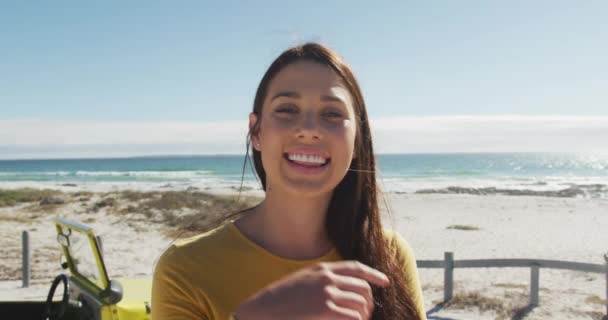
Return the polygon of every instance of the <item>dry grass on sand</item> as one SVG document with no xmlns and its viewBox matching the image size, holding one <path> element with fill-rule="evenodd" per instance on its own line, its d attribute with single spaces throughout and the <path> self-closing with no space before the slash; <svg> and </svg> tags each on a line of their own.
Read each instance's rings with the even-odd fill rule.
<svg viewBox="0 0 608 320">
<path fill-rule="evenodd" d="M 105 237 L 104 245 L 115 249 L 108 252 L 108 264 L 113 267 L 117 275 L 129 275 L 130 268 L 121 266 L 120 256 L 142 254 L 142 260 L 138 265 L 146 266 L 142 273 L 149 273 L 149 269 L 153 266 L 155 257 L 159 255 L 168 243 L 178 238 L 188 237 L 213 227 L 230 215 L 257 204 L 262 199 L 249 196 L 242 196 L 237 200 L 237 196 L 217 195 L 201 192 L 197 190 L 152 192 L 124 191 L 99 193 L 83 192 L 63 192 L 55 190 L 44 190 L 26 189 L 4 190 L 0 189 L 0 236 L 3 240 L 0 252 L 4 260 L 0 267 L 0 280 L 18 280 L 21 275 L 21 231 L 29 230 L 32 249 L 32 279 L 48 279 L 56 273 L 60 254 L 54 235 L 53 218 L 60 216 L 92 226 L 99 234 Z M 125 237 L 129 239 L 130 246 L 123 245 Z M 144 255 L 142 250 L 152 250 Z"/>
</svg>

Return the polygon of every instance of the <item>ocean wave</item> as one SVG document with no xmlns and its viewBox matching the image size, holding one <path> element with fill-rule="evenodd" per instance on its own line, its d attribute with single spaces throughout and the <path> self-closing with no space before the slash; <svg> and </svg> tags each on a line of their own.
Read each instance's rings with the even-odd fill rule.
<svg viewBox="0 0 608 320">
<path fill-rule="evenodd" d="M 383 191 L 401 193 L 436 193 L 469 194 L 495 194 L 518 195 L 553 196 L 573 196 L 599 198 L 608 198 L 608 177 L 603 176 L 591 177 L 563 176 L 540 176 L 536 177 L 506 176 L 497 176 L 493 177 L 468 177 L 464 178 L 452 177 L 418 178 L 388 177 L 377 180 Z"/>
<path fill-rule="evenodd" d="M 193 178 L 202 176 L 206 176 L 210 175 L 213 171 L 205 170 L 195 170 L 193 171 L 76 171 L 73 175 L 79 176 L 102 177 L 138 177 L 161 178 Z"/>
<path fill-rule="evenodd" d="M 484 174 L 484 172 L 480 170 L 452 170 L 436 169 L 431 170 L 427 170 L 416 174 L 416 176 L 421 177 L 428 177 L 449 176 L 479 176 Z"/>
<path fill-rule="evenodd" d="M 434 189 L 422 189 L 414 192 L 418 194 L 460 194 L 483 195 L 498 195 L 521 196 L 539 196 L 548 197 L 571 198 L 577 197 L 592 198 L 606 198 L 608 195 L 608 185 L 604 184 L 582 184 L 580 185 L 571 185 L 570 187 L 558 190 L 542 190 L 520 189 L 503 189 L 494 187 L 472 188 L 468 187 L 450 186 L 446 188 Z"/>
<path fill-rule="evenodd" d="M 42 172 L 0 172 L 0 176 L 14 177 L 25 176 L 66 176 L 73 175 L 73 172 L 63 171 L 44 171 Z"/>
<path fill-rule="evenodd" d="M 49 177 L 98 177 L 135 177 L 180 178 L 193 178 L 212 175 L 213 171 L 205 170 L 194 170 L 192 171 L 52 171 L 30 172 L 0 172 L 0 177 Z"/>
</svg>

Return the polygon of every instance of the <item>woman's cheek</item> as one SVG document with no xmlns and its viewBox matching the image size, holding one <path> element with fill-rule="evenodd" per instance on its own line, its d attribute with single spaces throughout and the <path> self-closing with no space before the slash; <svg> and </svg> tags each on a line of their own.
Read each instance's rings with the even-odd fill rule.
<svg viewBox="0 0 608 320">
<path fill-rule="evenodd" d="M 345 128 L 349 128 L 351 127 L 351 123 L 352 123 L 350 119 L 344 119 L 342 122 L 342 123 Z"/>
<path fill-rule="evenodd" d="M 352 143 L 354 143 L 355 130 L 354 123 L 348 119 L 344 119 L 344 120 L 332 122 L 325 125 L 325 130 L 333 135 L 333 136 L 340 137 L 340 139 L 346 139 L 349 143 L 352 139 Z"/>
<path fill-rule="evenodd" d="M 344 121 L 348 121 L 349 120 L 322 120 L 321 123 L 322 123 L 322 127 L 327 130 L 332 132 L 337 133 L 347 132 L 349 129 L 349 125 Z"/>
</svg>

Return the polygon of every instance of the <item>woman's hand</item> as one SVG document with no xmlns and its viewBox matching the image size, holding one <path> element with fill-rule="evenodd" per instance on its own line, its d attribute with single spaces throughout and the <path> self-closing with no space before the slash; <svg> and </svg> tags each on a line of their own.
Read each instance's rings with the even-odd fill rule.
<svg viewBox="0 0 608 320">
<path fill-rule="evenodd" d="M 276 319 L 350 319 L 365 320 L 370 319 L 374 306 L 374 302 L 370 284 L 385 287 L 389 285 L 389 280 L 386 275 L 377 270 L 356 261 L 342 261 L 329 263 L 320 263 L 292 274 L 262 289 L 238 307 L 235 314 L 239 320 Z"/>
</svg>

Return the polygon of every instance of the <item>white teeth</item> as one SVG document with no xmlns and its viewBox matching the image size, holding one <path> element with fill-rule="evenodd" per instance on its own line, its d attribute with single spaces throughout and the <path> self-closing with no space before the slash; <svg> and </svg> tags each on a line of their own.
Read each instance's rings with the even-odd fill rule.
<svg viewBox="0 0 608 320">
<path fill-rule="evenodd" d="M 293 154 L 288 154 L 288 159 L 293 161 L 306 162 L 310 163 L 325 164 L 327 160 L 322 157 L 314 155 Z"/>
</svg>

